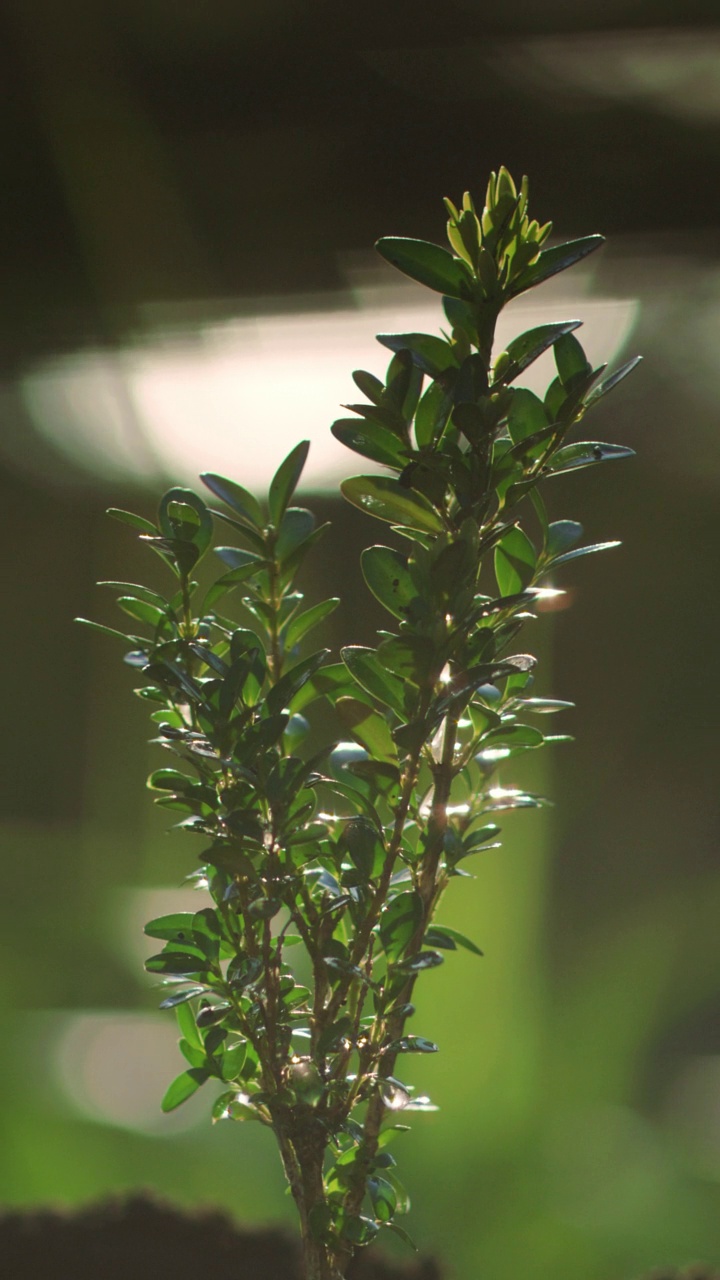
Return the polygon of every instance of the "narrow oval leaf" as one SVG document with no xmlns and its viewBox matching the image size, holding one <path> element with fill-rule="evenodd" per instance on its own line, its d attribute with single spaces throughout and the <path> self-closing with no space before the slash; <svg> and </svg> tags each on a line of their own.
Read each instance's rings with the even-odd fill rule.
<svg viewBox="0 0 720 1280">
<path fill-rule="evenodd" d="M 429 374 L 432 378 L 436 378 L 450 368 L 458 368 L 458 363 L 451 344 L 444 339 L 436 336 L 419 333 L 406 333 L 404 334 L 377 334 L 377 341 L 389 349 L 398 352 L 404 350 L 409 351 L 414 363 L 425 373 Z"/>
<path fill-rule="evenodd" d="M 291 452 L 279 467 L 271 482 L 268 495 L 268 504 L 271 523 L 278 527 L 300 479 L 308 454 L 310 445 L 309 441 L 301 441 Z"/>
<path fill-rule="evenodd" d="M 531 391 L 525 388 L 515 388 L 513 392 L 513 397 L 508 414 L 508 429 L 514 443 L 518 444 L 544 430 L 548 427 L 548 418 L 542 401 Z"/>
<path fill-rule="evenodd" d="M 426 241 L 403 237 L 383 237 L 376 242 L 375 248 L 389 263 L 413 279 L 440 293 L 461 299 L 470 299 L 473 295 L 473 279 L 466 265 L 442 247 Z"/>
<path fill-rule="evenodd" d="M 599 442 L 580 442 L 563 447 L 550 459 L 545 468 L 546 472 L 552 475 L 608 461 L 634 456 L 635 451 L 627 447 Z"/>
<path fill-rule="evenodd" d="M 562 554 L 555 557 L 546 565 L 546 569 L 554 568 L 569 561 L 591 554 L 609 549 L 613 549 L 620 546 L 621 542 L 617 540 L 614 540 L 577 548 Z"/>
<path fill-rule="evenodd" d="M 213 494 L 222 501 L 242 520 L 259 530 L 263 528 L 264 522 L 262 511 L 259 504 L 253 495 L 240 485 L 214 473 L 202 473 L 200 479 Z"/>
<path fill-rule="evenodd" d="M 482 957 L 484 953 L 474 942 L 458 931 L 447 926 L 432 925 L 426 934 L 424 940 L 429 946 L 453 949 L 459 946 L 477 955 Z"/>
<path fill-rule="evenodd" d="M 528 289 L 537 285 L 568 268 L 599 248 L 604 242 L 604 237 L 600 235 L 592 235 L 561 244 L 542 251 L 536 261 L 518 276 L 512 283 L 509 293 L 510 297 L 514 297 Z"/>
<path fill-rule="evenodd" d="M 388 671 L 379 661 L 374 650 L 359 646 L 347 646 L 341 650 L 341 657 L 356 681 L 369 693 L 401 716 L 405 717 L 405 686 L 403 682 Z"/>
<path fill-rule="evenodd" d="M 508 363 L 503 367 L 501 375 L 497 381 L 503 384 L 510 384 L 533 362 L 564 335 L 569 333 L 581 326 L 582 321 L 577 320 L 543 325 L 528 331 L 511 341 L 507 348 Z"/>
<path fill-rule="evenodd" d="M 193 1068 L 184 1072 L 173 1081 L 166 1092 L 161 1103 L 161 1110 L 166 1113 L 175 1109 L 192 1096 L 209 1077 L 209 1073 L 205 1070 L 200 1068 Z"/>
<path fill-rule="evenodd" d="M 501 596 L 510 596 L 523 590 L 532 580 L 536 563 L 536 553 L 532 543 L 523 531 L 516 527 L 507 532 L 495 549 L 494 556 L 495 574 Z"/>
<path fill-rule="evenodd" d="M 418 892 L 408 891 L 395 896 L 381 915 L 379 929 L 382 945 L 389 962 L 394 962 L 398 960 L 415 935 L 423 916 L 423 903 Z"/>
<path fill-rule="evenodd" d="M 123 509 L 109 508 L 106 513 L 110 517 L 120 522 L 128 525 L 146 534 L 156 535 L 158 531 L 157 526 L 146 519 L 133 513 Z"/>
<path fill-rule="evenodd" d="M 284 638 L 286 647 L 290 649 L 300 642 L 311 630 L 334 611 L 340 603 L 340 598 L 331 598 L 316 605 L 294 617 L 287 627 Z"/>
<path fill-rule="evenodd" d="M 399 438 L 381 424 L 366 420 L 362 421 L 354 419 L 338 419 L 331 427 L 332 434 L 344 445 L 358 454 L 382 465 L 399 471 L 407 465 L 409 455 Z"/>
<path fill-rule="evenodd" d="M 403 486 L 400 482 L 390 477 L 374 476 L 357 476 L 344 481 L 341 485 L 341 490 L 346 499 L 359 508 L 380 519 L 424 532 L 437 533 L 443 531 L 444 525 L 439 514 L 424 496 Z"/>
<path fill-rule="evenodd" d="M 407 558 L 394 549 L 380 545 L 376 545 L 366 549 L 362 554 L 361 559 L 362 572 L 367 585 L 377 600 L 395 616 L 401 619 L 407 619 L 411 602 L 417 598 L 417 589 L 409 571 Z"/>
<path fill-rule="evenodd" d="M 393 763 L 397 762 L 397 748 L 392 738 L 390 728 L 383 717 L 365 703 L 354 698 L 341 697 L 337 702 L 336 709 L 343 722 L 353 737 L 376 759 Z"/>
<path fill-rule="evenodd" d="M 610 391 L 635 369 L 642 360 L 642 356 L 636 356 L 607 378 L 591 391 L 586 400 L 587 407 L 596 402 Z"/>
</svg>

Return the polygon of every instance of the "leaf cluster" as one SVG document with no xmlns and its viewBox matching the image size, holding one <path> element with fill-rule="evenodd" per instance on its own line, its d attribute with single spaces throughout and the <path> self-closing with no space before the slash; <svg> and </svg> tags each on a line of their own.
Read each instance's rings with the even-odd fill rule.
<svg viewBox="0 0 720 1280">
<path fill-rule="evenodd" d="M 416 980 L 460 948 L 480 956 L 477 944 L 434 918 L 444 893 L 474 855 L 497 847 L 499 812 L 543 804 L 542 797 L 495 782 L 499 766 L 564 735 L 543 733 L 537 718 L 571 704 L 532 696 L 534 657 L 516 648 L 517 635 L 547 591 L 546 580 L 569 560 L 618 544 L 581 545 L 582 526 L 572 519 L 550 520 L 542 491 L 564 473 L 630 455 L 621 445 L 570 439 L 584 415 L 632 369 L 634 360 L 611 375 L 591 366 L 577 337 L 578 320 L 536 326 L 495 353 L 493 331 L 505 304 L 598 248 L 601 236 L 545 248 L 551 227 L 528 219 L 528 189 L 502 169 L 491 176 L 481 213 L 467 192 L 459 208 L 447 200 L 449 248 L 416 240 L 385 237 L 377 246 L 384 258 L 442 296 L 447 326 L 440 334 L 380 334 L 379 341 L 392 355 L 384 380 L 362 370 L 352 376 L 364 398 L 331 428 L 341 443 L 382 469 L 344 481 L 344 497 L 391 527 L 392 543 L 370 546 L 361 556 L 364 580 L 389 617 L 376 645 L 306 651 L 307 639 L 340 602 L 332 598 L 306 607 L 294 581 L 305 556 L 322 533 L 309 510 L 291 505 L 307 455 L 306 442 L 294 448 L 272 479 L 266 508 L 237 483 L 214 474 L 201 477 L 216 506 L 188 490 L 173 488 L 160 502 L 156 523 L 115 511 L 162 560 L 174 579 L 172 592 L 113 582 L 120 608 L 144 633 L 110 631 L 130 646 L 125 660 L 141 672 L 159 746 L 174 758 L 148 779 L 158 804 L 180 815 L 178 825 L 204 841 L 196 883 L 210 892 L 212 906 L 151 921 L 145 932 L 165 945 L 146 964 L 169 988 L 162 1007 L 176 1009 L 187 1067 L 168 1089 L 162 1106 L 172 1110 L 213 1077 L 221 1087 L 212 1109 L 214 1120 L 257 1121 L 274 1130 L 309 1249 L 319 1250 L 317 1276 L 339 1276 L 353 1251 L 396 1223 L 409 1204 L 387 1145 L 398 1129 L 396 1113 L 430 1109 L 430 1100 L 415 1098 L 403 1064 L 414 1054 L 436 1052 L 433 1041 L 409 1030 Z M 550 348 L 557 371 L 542 399 L 522 385 L 523 372 Z M 334 708 L 338 735 L 315 750 L 307 716 L 319 700 Z M 230 530 L 232 545 L 213 545 L 222 568 L 203 590 L 193 576 L 220 528 Z"/>
</svg>

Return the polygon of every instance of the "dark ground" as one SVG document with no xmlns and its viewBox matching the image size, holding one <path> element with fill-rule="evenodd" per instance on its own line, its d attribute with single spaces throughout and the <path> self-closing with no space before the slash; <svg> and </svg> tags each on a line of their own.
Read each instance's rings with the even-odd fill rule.
<svg viewBox="0 0 720 1280">
<path fill-rule="evenodd" d="M 246 1231 L 235 1226 L 227 1214 L 213 1211 L 185 1212 L 145 1194 L 129 1198 L 102 1201 L 78 1212 L 63 1213 L 46 1210 L 12 1212 L 0 1216 L 0 1274 L 4 1280 L 112 1280 L 195 1280 L 199 1277 L 210 1277 L 214 1280 L 300 1280 L 296 1243 L 289 1234 L 273 1229 Z M 398 1266 L 365 1252 L 358 1257 L 347 1280 L 440 1280 L 440 1273 L 432 1260 L 413 1260 Z"/>
</svg>

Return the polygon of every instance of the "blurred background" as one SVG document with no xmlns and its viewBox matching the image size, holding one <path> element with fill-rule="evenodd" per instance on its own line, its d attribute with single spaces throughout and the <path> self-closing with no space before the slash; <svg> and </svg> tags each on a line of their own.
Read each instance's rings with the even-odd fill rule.
<svg viewBox="0 0 720 1280">
<path fill-rule="evenodd" d="M 292 1220 L 276 1155 L 264 1132 L 209 1124 L 206 1090 L 170 1118 L 161 1116 L 158 1099 L 179 1067 L 173 1026 L 142 970 L 144 920 L 181 902 L 195 852 L 153 810 L 143 784 L 153 760 L 148 721 L 115 645 L 72 624 L 77 613 L 116 622 L 97 578 L 161 582 L 162 570 L 104 510 L 109 504 L 151 513 L 165 482 L 192 482 L 199 469 L 218 469 L 259 490 L 296 439 L 314 440 L 305 496 L 334 526 L 304 580 L 348 593 L 329 643 L 369 640 L 380 622 L 355 568 L 358 548 L 383 536 L 380 525 L 335 502 L 335 480 L 359 468 L 328 435 L 356 368 L 385 369 L 375 332 L 439 326 L 439 301 L 386 268 L 370 248 L 381 233 L 444 239 L 443 195 L 484 194 L 488 171 L 502 164 L 531 178 L 531 213 L 563 238 L 600 231 L 610 238 L 601 254 L 514 306 L 503 333 L 549 319 L 583 317 L 590 357 L 616 362 L 642 351 L 643 366 L 595 412 L 590 437 L 632 445 L 638 459 L 565 479 L 552 491 L 553 516 L 581 518 L 591 541 L 622 538 L 623 548 L 563 570 L 572 608 L 541 617 L 525 644 L 543 656 L 535 692 L 575 700 L 561 727 L 578 738 L 500 780 L 532 782 L 556 808 L 507 816 L 504 849 L 487 854 L 446 901 L 442 919 L 472 933 L 486 958 L 459 954 L 423 981 L 417 1030 L 439 1041 L 442 1052 L 414 1072 L 442 1111 L 417 1118 L 398 1155 L 414 1197 L 410 1231 L 457 1279 L 622 1280 L 654 1265 L 720 1258 L 720 879 L 717 784 L 718 491 L 720 487 L 720 29 L 712 0 L 617 0 L 330 4 L 327 0 L 214 0 L 185 6 L 150 0 L 7 0 L 0 15 L 3 88 L 0 347 L 0 500 L 4 562 L 0 945 L 0 1199 L 4 1205 L 76 1204 L 108 1191 L 150 1186 L 184 1204 L 222 1204 L 244 1221 Z"/>
</svg>

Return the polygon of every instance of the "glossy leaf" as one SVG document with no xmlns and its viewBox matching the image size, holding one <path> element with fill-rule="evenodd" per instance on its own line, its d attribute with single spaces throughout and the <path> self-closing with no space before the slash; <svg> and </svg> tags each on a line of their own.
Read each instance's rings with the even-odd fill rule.
<svg viewBox="0 0 720 1280">
<path fill-rule="evenodd" d="M 483 953 L 478 946 L 463 934 L 458 931 L 447 926 L 432 925 L 425 936 L 424 942 L 430 947 L 439 947 L 452 950 L 459 946 L 477 955 L 482 957 Z"/>
<path fill-rule="evenodd" d="M 581 326 L 582 320 L 572 320 L 565 322 L 558 322 L 539 326 L 524 333 L 510 342 L 507 348 L 507 364 L 504 365 L 499 381 L 505 384 L 511 383 L 531 364 L 560 338 Z"/>
<path fill-rule="evenodd" d="M 340 486 L 344 497 L 354 505 L 376 517 L 394 524 L 432 533 L 441 532 L 444 527 L 441 517 L 429 501 L 422 495 L 403 486 L 399 481 L 389 477 L 377 476 L 359 476 L 344 481 Z"/>
<path fill-rule="evenodd" d="M 452 399 L 439 382 L 433 381 L 422 395 L 415 416 L 415 438 L 419 449 L 430 445 L 440 436 L 447 421 L 452 403 Z"/>
<path fill-rule="evenodd" d="M 199 1068 L 193 1068 L 184 1072 L 173 1081 L 166 1092 L 161 1103 L 161 1110 L 166 1113 L 175 1109 L 192 1096 L 209 1077 L 207 1070 Z"/>
<path fill-rule="evenodd" d="M 423 916 L 423 904 L 419 894 L 414 891 L 400 893 L 392 900 L 381 915 L 379 929 L 382 945 L 389 962 L 397 961 L 416 934 Z"/>
<path fill-rule="evenodd" d="M 152 920 L 145 925 L 144 932 L 147 936 L 158 939 L 165 940 L 181 941 L 185 939 L 191 942 L 194 914 L 191 912 L 180 912 L 166 915 Z"/>
<path fill-rule="evenodd" d="M 473 293 L 473 281 L 467 266 L 442 247 L 426 241 L 402 237 L 384 237 L 376 242 L 375 248 L 389 263 L 413 279 L 440 293 L 462 299 L 471 298 Z"/>
<path fill-rule="evenodd" d="M 516 388 L 513 392 L 513 397 L 508 414 L 508 427 L 512 440 L 516 444 L 546 429 L 548 425 L 548 418 L 542 401 L 530 390 L 523 388 Z"/>
<path fill-rule="evenodd" d="M 358 388 L 373 404 L 377 405 L 381 404 L 385 388 L 381 380 L 374 375 L 364 370 L 355 370 L 352 374 L 353 380 Z"/>
<path fill-rule="evenodd" d="M 382 345 L 395 352 L 405 350 L 409 351 L 414 362 L 424 373 L 436 378 L 450 368 L 457 368 L 457 360 L 450 343 L 436 336 L 418 333 L 390 334 L 377 334 L 377 339 Z"/>
<path fill-rule="evenodd" d="M 558 375 L 564 387 L 574 386 L 580 378 L 585 378 L 592 370 L 582 347 L 573 334 L 565 334 L 554 344 L 554 354 Z"/>
<path fill-rule="evenodd" d="M 619 369 L 605 379 L 587 395 L 586 404 L 588 407 L 598 401 L 616 386 L 642 362 L 642 356 L 636 356 L 625 364 Z"/>
<path fill-rule="evenodd" d="M 398 470 L 405 468 L 408 460 L 408 453 L 399 437 L 380 424 L 370 421 L 360 421 L 356 419 L 338 419 L 331 427 L 332 433 L 338 441 L 356 453 L 380 464 Z"/>
<path fill-rule="evenodd" d="M 259 504 L 253 495 L 237 483 L 213 473 L 202 473 L 200 479 L 213 494 L 222 501 L 242 520 L 257 529 L 262 529 L 264 525 L 263 515 Z"/>
<path fill-rule="evenodd" d="M 557 556 L 547 563 L 546 569 L 554 568 L 575 559 L 591 554 L 609 549 L 613 549 L 620 546 L 621 542 L 616 540 L 579 547 Z"/>
<path fill-rule="evenodd" d="M 608 461 L 634 456 L 634 450 L 627 447 L 599 442 L 581 442 L 562 447 L 546 464 L 546 470 L 553 475 Z"/>
<path fill-rule="evenodd" d="M 384 717 L 363 702 L 351 697 L 342 697 L 337 702 L 336 709 L 344 724 L 355 740 L 368 750 L 374 759 L 397 762 L 397 748 L 391 736 L 390 729 Z"/>
<path fill-rule="evenodd" d="M 358 646 L 349 646 L 341 649 L 341 656 L 354 678 L 367 692 L 401 716 L 405 716 L 405 698 L 406 688 L 402 681 L 388 671 L 378 659 L 374 650 Z"/>
<path fill-rule="evenodd" d="M 528 289 L 537 285 L 570 267 L 599 248 L 604 242 L 604 236 L 592 235 L 571 241 L 542 251 L 536 261 L 513 280 L 509 293 L 513 298 Z"/>
<path fill-rule="evenodd" d="M 303 441 L 294 448 L 279 467 L 271 482 L 268 494 L 268 503 L 270 519 L 273 525 L 278 528 L 299 481 L 307 458 L 310 446 L 309 441 Z"/>
<path fill-rule="evenodd" d="M 292 648 L 297 644 L 316 626 L 327 617 L 334 612 L 340 603 L 340 598 L 331 598 L 316 605 L 298 615 L 294 616 L 289 624 L 285 633 L 285 644 L 288 649 Z"/>
<path fill-rule="evenodd" d="M 114 519 L 131 527 L 145 534 L 155 535 L 158 531 L 156 526 L 151 522 L 145 518 L 123 509 L 109 508 L 107 511 L 107 515 Z"/>
<path fill-rule="evenodd" d="M 570 520 L 559 520 L 549 524 L 546 537 L 546 554 L 551 557 L 561 554 L 572 548 L 583 535 L 583 526 L 577 522 Z"/>
<path fill-rule="evenodd" d="M 402 971 L 413 973 L 436 967 L 444 963 L 444 958 L 439 952 L 433 951 L 423 951 L 412 957 L 401 962 L 398 966 Z"/>
<path fill-rule="evenodd" d="M 520 528 L 516 527 L 507 532 L 497 546 L 494 554 L 495 574 L 501 596 L 510 596 L 523 590 L 532 580 L 536 563 L 536 552 L 528 537 Z"/>
<path fill-rule="evenodd" d="M 407 558 L 393 548 L 377 545 L 365 549 L 361 557 L 363 575 L 370 590 L 379 602 L 395 616 L 402 619 L 407 618 L 412 601 L 418 597 L 417 588 L 409 571 Z"/>
</svg>

